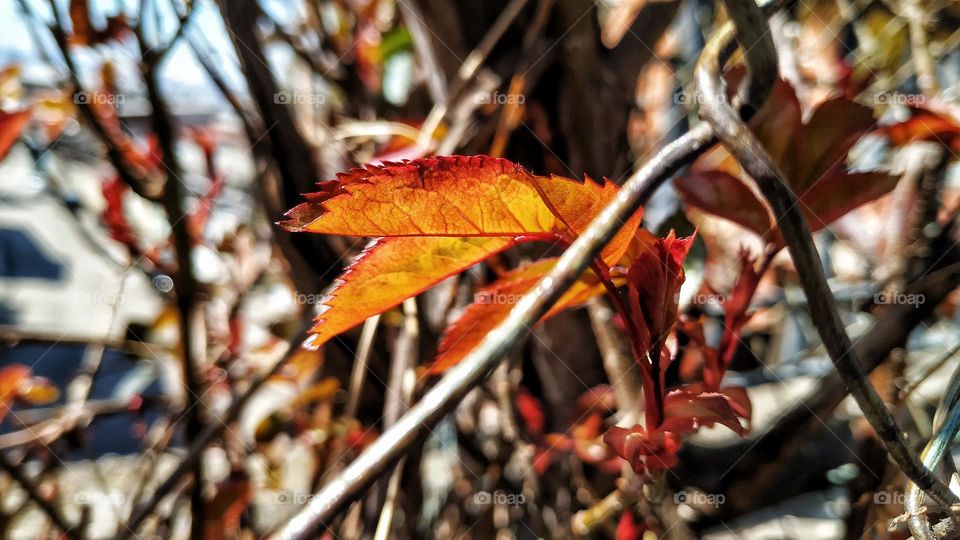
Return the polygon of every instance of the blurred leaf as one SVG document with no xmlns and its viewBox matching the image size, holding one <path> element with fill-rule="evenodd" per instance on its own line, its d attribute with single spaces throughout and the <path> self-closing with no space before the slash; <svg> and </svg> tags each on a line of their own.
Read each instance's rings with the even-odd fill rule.
<svg viewBox="0 0 960 540">
<path fill-rule="evenodd" d="M 32 113 L 31 109 L 24 109 L 12 112 L 9 112 L 0 110 L 0 159 L 5 158 L 19 137 L 23 129 L 30 118 Z"/>
<path fill-rule="evenodd" d="M 45 378 L 33 376 L 30 368 L 21 364 L 14 364 L 0 368 L 0 422 L 4 419 L 16 399 L 22 400 L 32 405 L 40 405 L 55 402 L 59 397 L 59 392 L 52 382 Z"/>
<path fill-rule="evenodd" d="M 955 151 L 960 150 L 960 123 L 946 110 L 940 111 L 924 108 L 911 108 L 912 115 L 909 119 L 883 128 L 883 132 L 894 146 L 901 147 L 910 143 L 920 141 L 938 142 Z"/>
<path fill-rule="evenodd" d="M 340 388 L 340 381 L 334 377 L 326 377 L 318 383 L 310 386 L 298 395 L 291 405 L 298 406 L 327 401 L 333 398 L 336 393 Z"/>
<path fill-rule="evenodd" d="M 108 41 L 122 39 L 129 31 L 129 27 L 125 16 L 121 13 L 115 16 L 106 17 L 106 25 L 102 28 L 96 28 L 91 20 L 88 0 L 70 0 L 69 12 L 72 28 L 69 38 L 70 43 L 74 45 L 88 46 L 102 44 Z"/>
<path fill-rule="evenodd" d="M 748 185 L 736 177 L 727 172 L 719 170 L 708 170 L 691 172 L 675 179 L 675 185 L 685 203 L 713 214 L 721 216 L 753 231 L 762 237 L 774 227 L 769 210 Z"/>
<path fill-rule="evenodd" d="M 666 394 L 664 405 L 665 417 L 660 429 L 675 433 L 690 433 L 704 426 L 708 427 L 718 423 L 725 425 L 739 435 L 743 435 L 749 431 L 749 427 L 741 424 L 739 418 L 749 419 L 751 414 L 750 403 L 743 388 L 733 387 L 725 388 L 718 392 L 703 392 L 699 385 L 690 385 L 673 390 Z"/>
<path fill-rule="evenodd" d="M 515 403 L 518 412 L 525 425 L 532 435 L 536 436 L 540 436 L 543 432 L 545 424 L 545 417 L 542 403 L 528 391 L 524 388 L 520 388 L 515 397 Z"/>
<path fill-rule="evenodd" d="M 204 526 L 204 540 L 220 540 L 224 538 L 237 538 L 241 528 L 241 518 L 252 500 L 252 488 L 250 482 L 243 476 L 242 478 L 231 478 L 218 484 L 216 494 L 213 499 L 207 502 L 206 509 L 207 520 Z"/>
</svg>

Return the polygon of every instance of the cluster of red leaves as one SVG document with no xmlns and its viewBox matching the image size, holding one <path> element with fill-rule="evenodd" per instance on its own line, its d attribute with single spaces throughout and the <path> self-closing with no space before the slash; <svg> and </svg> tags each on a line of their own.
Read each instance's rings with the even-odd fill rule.
<svg viewBox="0 0 960 540">
<path fill-rule="evenodd" d="M 804 122 L 802 109 L 793 87 L 779 79 L 770 97 L 750 123 L 751 128 L 799 198 L 802 210 L 812 231 L 821 229 L 850 211 L 891 191 L 899 178 L 880 171 L 849 173 L 846 163 L 847 154 L 857 141 L 877 127 L 871 110 L 840 95 L 818 105 Z M 769 242 L 782 245 L 774 217 L 766 204 L 762 202 L 737 162 L 722 146 L 716 146 L 693 164 L 690 173 L 675 179 L 675 184 L 686 205 L 730 220 L 762 236 L 769 236 Z"/>
<path fill-rule="evenodd" d="M 618 455 L 628 461 L 638 474 L 645 475 L 674 466 L 682 435 L 719 423 L 742 435 L 747 431 L 739 419 L 750 420 L 751 408 L 745 390 L 741 388 L 718 388 L 727 364 L 715 360 L 707 362 L 704 372 L 705 383 L 692 383 L 667 391 L 665 387 L 665 370 L 676 354 L 670 350 L 668 340 L 677 322 L 679 291 L 684 280 L 683 263 L 693 243 L 693 237 L 677 239 L 672 232 L 665 238 L 657 240 L 651 248 L 640 254 L 627 271 L 632 331 L 635 340 L 636 356 L 644 374 L 645 425 L 638 424 L 628 428 L 612 427 L 603 438 Z M 719 351 L 711 348 L 704 342 L 694 343 L 708 357 L 719 358 Z M 744 311 L 749 304 L 748 298 L 739 298 L 730 306 L 742 306 Z M 737 321 L 746 317 L 730 312 L 727 319 Z M 734 297 L 745 295 L 747 286 L 740 294 L 734 293 Z"/>
<path fill-rule="evenodd" d="M 545 241 L 568 245 L 617 193 L 613 183 L 537 176 L 505 160 L 482 157 L 433 158 L 355 169 L 319 185 L 320 191 L 306 196 L 309 201 L 291 210 L 282 225 L 291 230 L 379 238 L 369 245 L 331 289 L 309 343 L 315 347 L 368 318 L 501 251 L 527 241 Z M 666 345 L 677 321 L 679 290 L 684 278 L 682 266 L 694 237 L 656 239 L 639 227 L 639 212 L 601 253 L 593 272 L 586 272 L 544 318 L 626 284 L 629 306 L 624 313 L 636 358 L 644 373 L 646 428 L 614 429 L 607 434 L 608 447 L 601 442 L 605 418 L 613 412 L 613 405 L 599 406 L 600 399 L 585 407 L 567 434 L 543 434 L 543 416 L 538 401 L 522 392 L 516 404 L 531 435 L 542 441 L 536 467 L 545 468 L 557 453 L 573 453 L 588 463 L 613 463 L 610 448 L 640 470 L 654 470 L 672 465 L 681 435 L 719 422 L 743 434 L 740 418 L 749 418 L 749 404 L 742 389 L 721 392 L 717 384 L 687 385 L 667 392 L 663 374 L 677 351 Z M 463 358 L 555 264 L 555 259 L 543 259 L 505 273 L 498 281 L 480 290 L 475 300 L 445 332 L 431 372 L 440 373 Z M 716 378 L 722 377 L 723 362 L 711 362 Z M 745 311 L 750 299 L 746 298 L 738 301 Z M 732 313 L 731 320 L 743 317 Z"/>
</svg>

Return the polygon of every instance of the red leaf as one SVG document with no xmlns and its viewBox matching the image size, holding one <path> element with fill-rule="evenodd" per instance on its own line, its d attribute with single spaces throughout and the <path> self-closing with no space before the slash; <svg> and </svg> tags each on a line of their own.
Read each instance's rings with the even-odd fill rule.
<svg viewBox="0 0 960 540">
<path fill-rule="evenodd" d="M 890 191 L 899 179 L 881 172 L 847 173 L 846 157 L 853 145 L 876 125 L 871 110 L 844 97 L 833 98 L 819 105 L 807 123 L 801 123 L 801 111 L 793 89 L 785 82 L 779 80 L 771 97 L 750 124 L 753 131 L 773 159 L 800 200 L 811 230 L 819 230 L 854 209 Z M 748 178 L 724 148 L 717 146 L 695 162 L 691 173 L 674 181 L 686 204 L 737 223 L 763 236 L 772 228 L 770 239 L 775 244 L 782 243 L 772 216 L 747 184 Z"/>
<path fill-rule="evenodd" d="M 632 510 L 628 508 L 622 514 L 617 526 L 615 534 L 615 540 L 640 540 L 646 529 L 643 523 L 637 524 Z"/>
<path fill-rule="evenodd" d="M 626 460 L 637 474 L 644 475 L 660 470 L 668 469 L 676 465 L 677 461 L 676 453 L 680 445 L 680 438 L 678 434 L 665 432 L 659 429 L 648 434 L 642 426 L 638 424 L 629 429 L 618 427 L 611 427 L 604 435 L 603 439 L 614 451 L 617 455 Z"/>
<path fill-rule="evenodd" d="M 612 387 L 608 385 L 598 385 L 589 389 L 577 399 L 576 405 L 574 411 L 577 418 L 583 417 L 584 415 L 596 413 L 605 414 L 612 414 L 616 412 L 616 399 L 614 391 Z"/>
<path fill-rule="evenodd" d="M 545 418 L 542 407 L 542 403 L 528 392 L 526 389 L 521 388 L 515 397 L 515 403 L 519 414 L 527 428 L 533 435 L 538 436 L 543 433 L 545 422 Z"/>
<path fill-rule="evenodd" d="M 717 423 L 723 424 L 742 436 L 750 429 L 740 423 L 740 418 L 749 419 L 751 411 L 745 391 L 741 389 L 726 389 L 722 392 L 703 392 L 701 385 L 691 385 L 668 392 L 664 402 L 665 418 L 659 429 L 675 433 L 690 433 L 702 426 L 711 426 Z"/>
<path fill-rule="evenodd" d="M 727 172 L 719 170 L 709 170 L 689 173 L 674 180 L 679 193 L 686 204 L 723 217 L 753 231 L 763 237 L 776 227 L 769 210 L 750 187 L 741 180 Z"/>
<path fill-rule="evenodd" d="M 129 190 L 128 186 L 118 178 L 114 177 L 102 184 L 102 193 L 106 202 L 102 216 L 104 223 L 111 238 L 125 245 L 134 253 L 139 253 L 140 249 L 137 239 L 126 217 L 125 210 L 124 198 Z"/>
<path fill-rule="evenodd" d="M 644 251 L 631 265 L 627 274 L 631 310 L 639 332 L 644 351 L 648 351 L 667 336 L 676 320 L 678 308 L 678 295 L 684 276 L 682 265 L 693 243 L 694 236 L 678 239 L 672 230 L 665 239 L 658 239 L 650 250 Z"/>
<path fill-rule="evenodd" d="M 13 112 L 9 112 L 0 110 L 0 159 L 5 158 L 19 137 L 23 129 L 32 115 L 32 109 L 23 109 Z"/>
</svg>

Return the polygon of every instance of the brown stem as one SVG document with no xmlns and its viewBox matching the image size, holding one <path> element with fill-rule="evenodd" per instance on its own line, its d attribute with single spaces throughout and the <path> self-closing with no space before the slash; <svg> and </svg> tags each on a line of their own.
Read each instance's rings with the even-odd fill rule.
<svg viewBox="0 0 960 540">
<path fill-rule="evenodd" d="M 718 137 L 758 185 L 777 217 L 777 222 L 787 243 L 808 301 L 808 308 L 823 343 L 845 383 L 889 452 L 905 474 L 940 504 L 953 504 L 960 500 L 920 462 L 908 446 L 905 435 L 870 383 L 842 324 L 821 266 L 819 257 L 797 199 L 764 149 L 726 100 L 720 75 L 719 50 L 702 55 L 696 71 L 696 82 L 701 94 L 700 113 L 712 127 Z M 762 13 L 752 0 L 724 0 L 729 13 L 736 24 L 738 40 L 745 51 L 751 76 L 736 97 L 756 109 L 762 104 L 776 76 L 776 54 Z"/>
</svg>

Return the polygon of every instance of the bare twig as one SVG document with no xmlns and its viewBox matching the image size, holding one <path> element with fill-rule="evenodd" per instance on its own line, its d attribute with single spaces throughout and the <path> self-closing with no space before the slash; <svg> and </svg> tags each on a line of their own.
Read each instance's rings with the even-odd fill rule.
<svg viewBox="0 0 960 540">
<path fill-rule="evenodd" d="M 154 201 L 157 197 L 150 178 L 127 161 L 118 142 L 103 123 L 98 118 L 90 104 L 90 100 L 86 99 L 87 93 L 80 79 L 79 72 L 71 51 L 68 37 L 64 28 L 64 22 L 56 2 L 50 0 L 50 5 L 54 18 L 54 23 L 50 29 L 60 50 L 67 68 L 69 77 L 74 88 L 74 98 L 82 95 L 83 99 L 74 99 L 78 109 L 99 138 L 103 141 L 107 150 L 107 155 L 120 177 L 134 192 L 143 197 Z M 32 13 L 32 9 L 26 0 L 20 0 L 21 6 L 24 11 Z"/>
<path fill-rule="evenodd" d="M 129 538 L 150 514 L 153 509 L 168 495 L 181 484 L 183 479 L 201 457 L 206 448 L 227 426 L 235 421 L 249 400 L 269 378 L 278 373 L 286 364 L 290 357 L 285 351 L 283 358 L 279 361 L 265 374 L 252 381 L 247 389 L 234 400 L 226 411 L 217 419 L 206 424 L 200 434 L 190 441 L 184 457 L 153 492 L 148 500 L 134 508 L 126 525 L 119 530 L 118 539 Z"/>
<path fill-rule="evenodd" d="M 412 36 L 414 49 L 418 62 L 422 67 L 427 79 L 427 87 L 434 103 L 447 104 L 448 96 L 446 82 L 435 51 L 432 37 L 414 0 L 399 0 L 398 5 L 399 10 Z"/>
<path fill-rule="evenodd" d="M 199 434 L 203 427 L 203 417 L 204 407 L 201 400 L 203 393 L 202 371 L 206 349 L 203 312 L 199 299 L 200 287 L 193 270 L 192 251 L 193 243 L 184 206 L 184 188 L 181 177 L 182 169 L 176 155 L 175 145 L 177 137 L 175 121 L 160 91 L 160 66 L 163 50 L 158 53 L 151 50 L 142 33 L 140 26 L 133 29 L 140 46 L 145 68 L 144 80 L 152 110 L 153 127 L 161 152 L 160 161 L 167 174 L 161 202 L 171 227 L 173 243 L 177 264 L 177 270 L 173 277 L 179 320 L 180 339 L 186 395 L 186 436 L 189 441 Z M 193 488 L 191 492 L 192 538 L 202 538 L 205 519 L 203 491 L 203 476 L 202 461 L 198 459 L 193 471 Z"/>
<path fill-rule="evenodd" d="M 960 500 L 921 463 L 907 445 L 905 436 L 869 381 L 841 322 L 821 266 L 819 257 L 795 194 L 786 185 L 781 174 L 763 148 L 727 101 L 720 76 L 719 49 L 703 53 L 696 71 L 697 86 L 701 94 L 700 113 L 716 132 L 717 136 L 756 182 L 777 216 L 777 222 L 785 238 L 807 298 L 811 317 L 839 373 L 888 451 L 906 475 L 913 480 L 939 504 L 950 505 Z M 757 109 L 776 78 L 776 54 L 761 11 L 752 0 L 726 0 L 725 4 L 737 28 L 737 38 L 746 54 L 751 76 L 741 88 L 737 98 Z"/>
<path fill-rule="evenodd" d="M 617 408 L 621 416 L 618 421 L 624 425 L 633 425 L 640 419 L 639 410 L 643 385 L 638 366 L 613 328 L 613 311 L 599 297 L 588 302 L 587 307 L 591 323 L 603 361 L 604 367 L 616 398 Z"/>
<path fill-rule="evenodd" d="M 83 538 L 81 531 L 74 526 L 70 524 L 69 520 L 64 516 L 59 508 L 41 495 L 31 479 L 24 473 L 20 466 L 11 462 L 5 453 L 0 452 L 0 467 L 12 477 L 21 487 L 27 494 L 51 520 L 68 538 L 75 539 L 79 539 Z"/>
<path fill-rule="evenodd" d="M 404 324 L 396 343 L 388 386 L 388 394 L 385 406 L 384 426 L 388 427 L 396 422 L 400 415 L 405 412 L 413 398 L 416 378 L 414 371 L 419 355 L 419 325 L 415 297 L 404 301 Z M 387 484 L 380 516 L 373 540 L 386 540 L 391 537 L 393 518 L 405 460 L 401 459 L 394 467 Z"/>
</svg>

